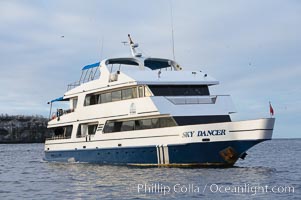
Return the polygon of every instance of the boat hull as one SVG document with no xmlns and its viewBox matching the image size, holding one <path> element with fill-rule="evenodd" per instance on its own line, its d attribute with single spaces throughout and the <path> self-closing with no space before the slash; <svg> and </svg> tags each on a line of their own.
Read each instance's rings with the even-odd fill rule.
<svg viewBox="0 0 301 200">
<path fill-rule="evenodd" d="M 205 124 L 185 126 L 180 126 L 154 129 L 103 134 L 98 134 L 93 137 L 88 135 L 84 138 L 77 138 L 53 140 L 47 140 L 45 146 L 45 161 L 68 162 L 82 162 L 103 164 L 145 166 L 201 166 L 226 167 L 233 166 L 239 158 L 244 158 L 248 149 L 263 141 L 271 139 L 275 120 L 273 117 L 266 119 L 262 119 L 210 124 Z"/>
<path fill-rule="evenodd" d="M 102 164 L 123 165 L 144 166 L 189 167 L 199 166 L 202 167 L 230 167 L 234 165 L 238 158 L 242 156 L 248 149 L 265 140 L 247 140 L 243 141 L 229 141 L 219 142 L 197 143 L 193 143 L 177 145 L 158 146 L 138 147 L 125 147 L 102 149 L 91 149 L 71 150 L 51 151 L 45 152 L 45 160 L 49 161 L 64 162 L 82 162 Z"/>
</svg>

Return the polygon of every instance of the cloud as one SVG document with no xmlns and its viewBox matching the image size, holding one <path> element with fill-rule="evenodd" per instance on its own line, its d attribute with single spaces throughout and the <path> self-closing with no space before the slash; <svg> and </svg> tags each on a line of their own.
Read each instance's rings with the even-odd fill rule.
<svg viewBox="0 0 301 200">
<path fill-rule="evenodd" d="M 21 20 L 22 21 L 30 20 L 36 17 L 36 13 L 34 9 L 29 5 L 23 4 L 22 2 L 12 1 L 1 1 L 0 5 L 0 10 L 1 16 L 0 20 L 2 23 L 19 24 Z"/>
<path fill-rule="evenodd" d="M 1 71 L 0 86 L 2 93 L 0 97 L 0 112 L 15 114 L 39 114 L 48 115 L 48 107 L 46 102 L 63 94 L 66 90 L 67 84 L 75 81 L 79 78 L 81 67 L 99 60 L 101 58 L 129 55 L 128 47 L 123 46 L 120 42 L 127 39 L 127 34 L 131 33 L 135 42 L 139 43 L 140 47 L 147 56 L 172 58 L 171 43 L 171 32 L 170 1 L 140 1 L 136 0 L 122 1 L 92 1 L 87 2 L 66 0 L 62 1 L 15 1 L 0 1 L 0 67 Z M 296 1 L 238 1 L 202 1 L 192 0 L 188 1 L 172 0 L 176 59 L 185 69 L 201 70 L 217 78 L 221 82 L 221 86 L 213 87 L 212 93 L 223 94 L 231 94 L 239 112 L 234 118 L 238 119 L 268 116 L 267 103 L 272 100 L 278 118 L 277 122 L 279 131 L 284 131 L 287 123 L 291 127 L 297 127 L 296 119 L 301 117 L 299 113 L 301 107 L 300 76 L 301 28 L 300 24 L 301 12 L 301 4 Z"/>
</svg>

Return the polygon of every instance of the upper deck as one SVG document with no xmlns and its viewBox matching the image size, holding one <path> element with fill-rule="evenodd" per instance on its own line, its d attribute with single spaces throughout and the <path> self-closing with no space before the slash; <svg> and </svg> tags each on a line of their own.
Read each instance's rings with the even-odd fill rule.
<svg viewBox="0 0 301 200">
<path fill-rule="evenodd" d="M 127 57 L 123 58 L 116 58 L 106 59 L 99 63 L 85 66 L 82 70 L 82 74 L 79 81 L 68 85 L 68 89 L 64 96 L 67 98 L 79 93 L 86 91 L 89 91 L 101 88 L 113 87 L 121 87 L 125 84 L 135 84 L 158 85 L 188 85 L 214 85 L 219 84 L 217 80 L 207 74 L 200 71 L 185 71 L 180 65 L 174 61 L 169 59 L 136 57 Z"/>
</svg>

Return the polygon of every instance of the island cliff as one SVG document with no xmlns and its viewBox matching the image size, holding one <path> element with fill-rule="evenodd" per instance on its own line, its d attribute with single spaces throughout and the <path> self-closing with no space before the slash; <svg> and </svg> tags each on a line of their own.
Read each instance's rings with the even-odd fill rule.
<svg viewBox="0 0 301 200">
<path fill-rule="evenodd" d="M 38 115 L 32 116 L 16 115 L 0 114 L 0 143 L 43 143 L 47 137 L 51 137 L 51 132 L 47 129 L 47 125 L 48 119 L 42 116 Z"/>
</svg>

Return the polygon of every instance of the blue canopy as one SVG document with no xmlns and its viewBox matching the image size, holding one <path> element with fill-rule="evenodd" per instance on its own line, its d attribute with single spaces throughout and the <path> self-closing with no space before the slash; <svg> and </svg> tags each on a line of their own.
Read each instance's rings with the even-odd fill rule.
<svg viewBox="0 0 301 200">
<path fill-rule="evenodd" d="M 51 103 L 58 101 L 64 101 L 63 97 L 58 97 L 60 98 L 57 98 L 53 100 L 51 100 Z"/>
<path fill-rule="evenodd" d="M 82 69 L 82 70 L 86 70 L 91 68 L 98 67 L 100 64 L 100 62 L 98 62 L 96 63 L 84 66 Z"/>
<path fill-rule="evenodd" d="M 171 67 L 170 62 L 169 64 L 169 60 L 162 59 L 152 58 L 148 58 L 150 59 L 146 59 L 144 62 L 144 65 L 149 68 L 153 70 L 155 70 L 163 68 Z"/>
</svg>

